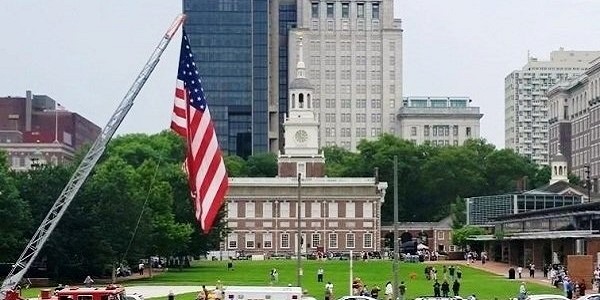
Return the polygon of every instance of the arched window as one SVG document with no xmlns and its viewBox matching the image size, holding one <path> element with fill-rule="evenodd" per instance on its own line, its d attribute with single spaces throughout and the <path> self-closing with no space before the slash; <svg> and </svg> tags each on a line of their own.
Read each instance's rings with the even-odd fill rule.
<svg viewBox="0 0 600 300">
<path fill-rule="evenodd" d="M 554 166 L 554 170 L 553 174 L 556 175 L 558 175 L 557 168 L 558 167 Z"/>
<path fill-rule="evenodd" d="M 559 175 L 563 175 L 563 170 L 562 166 L 559 166 L 558 171 L 559 169 Z"/>
<path fill-rule="evenodd" d="M 312 107 L 311 100 L 311 95 L 309 94 L 307 94 L 307 108 L 311 108 Z"/>
<path fill-rule="evenodd" d="M 292 102 L 291 100 L 292 103 L 291 104 L 292 108 L 295 108 L 296 104 L 295 106 L 295 95 L 296 94 L 292 93 L 291 97 L 292 99 L 291 98 Z"/>
<path fill-rule="evenodd" d="M 299 96 L 299 103 L 298 107 L 300 108 L 304 108 L 304 97 L 303 93 L 300 93 Z"/>
</svg>

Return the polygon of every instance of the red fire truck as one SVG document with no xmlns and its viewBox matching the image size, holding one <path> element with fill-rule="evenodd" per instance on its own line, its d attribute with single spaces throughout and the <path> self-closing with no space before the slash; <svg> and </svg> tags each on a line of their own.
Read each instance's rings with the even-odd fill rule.
<svg viewBox="0 0 600 300">
<path fill-rule="evenodd" d="M 124 288 L 117 285 L 110 285 L 106 287 L 95 287 L 89 288 L 85 287 L 69 287 L 56 291 L 52 291 L 49 289 L 42 289 L 40 295 L 40 300 L 127 300 Z M 9 292 L 7 296 L 6 300 L 23 300 L 18 292 Z"/>
</svg>

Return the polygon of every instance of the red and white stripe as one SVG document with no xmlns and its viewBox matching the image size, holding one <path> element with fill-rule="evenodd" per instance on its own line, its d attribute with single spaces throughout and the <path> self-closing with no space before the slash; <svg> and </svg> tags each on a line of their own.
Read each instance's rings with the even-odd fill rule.
<svg viewBox="0 0 600 300">
<path fill-rule="evenodd" d="M 192 193 L 195 197 L 194 201 L 196 217 L 205 233 L 210 231 L 222 205 L 228 188 L 228 179 L 222 154 L 218 144 L 216 132 L 208 108 L 202 112 L 188 105 L 182 81 L 178 79 L 177 83 L 174 108 L 172 118 L 171 128 L 176 132 L 186 138 L 188 147 L 186 164 Z"/>
</svg>

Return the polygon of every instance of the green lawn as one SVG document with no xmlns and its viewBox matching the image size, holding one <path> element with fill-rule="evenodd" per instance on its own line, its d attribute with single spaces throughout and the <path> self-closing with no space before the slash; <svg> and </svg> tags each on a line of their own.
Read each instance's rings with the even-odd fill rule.
<svg viewBox="0 0 600 300">
<path fill-rule="evenodd" d="M 277 268 L 279 275 L 279 282 L 274 285 L 283 286 L 296 284 L 296 261 L 272 260 L 270 261 L 238 261 L 234 262 L 235 270 L 227 271 L 226 262 L 212 262 L 204 261 L 182 271 L 174 270 L 160 274 L 152 279 L 141 280 L 128 283 L 134 285 L 144 284 L 153 285 L 203 285 L 214 286 L 217 280 L 221 280 L 224 285 L 269 285 L 269 269 Z M 520 282 L 515 280 L 508 280 L 503 277 L 463 266 L 463 279 L 461 285 L 461 295 L 476 294 L 478 299 L 488 300 L 505 299 L 516 296 Z M 303 261 L 304 275 L 302 279 L 302 286 L 311 295 L 319 299 L 323 298 L 324 284 L 318 283 L 316 279 L 316 272 L 320 265 L 325 269 L 325 282 L 330 281 L 334 284 L 335 298 L 349 294 L 349 261 Z M 393 280 L 392 269 L 392 261 L 354 261 L 353 274 L 361 278 L 363 282 L 370 287 L 377 285 L 383 289 L 386 282 Z M 406 281 L 408 298 L 411 299 L 417 296 L 433 294 L 432 282 L 425 279 L 423 273 L 425 265 L 417 263 L 400 263 L 400 280 Z M 528 284 L 529 293 L 558 293 L 561 292 L 551 287 L 533 284 Z M 178 295 L 177 300 L 191 300 L 195 298 L 195 293 L 185 295 Z M 413 280 L 409 279 L 407 275 L 413 272 L 417 274 L 417 278 Z M 435 266 L 438 270 L 438 278 L 442 278 L 442 266 Z M 382 291 L 379 298 L 383 298 Z"/>
</svg>

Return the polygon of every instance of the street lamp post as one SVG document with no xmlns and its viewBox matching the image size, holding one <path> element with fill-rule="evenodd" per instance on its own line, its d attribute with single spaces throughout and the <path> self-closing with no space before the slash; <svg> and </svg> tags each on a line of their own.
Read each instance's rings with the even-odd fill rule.
<svg viewBox="0 0 600 300">
<path fill-rule="evenodd" d="M 394 233 L 394 250 L 393 273 L 394 282 L 393 285 L 393 293 L 394 299 L 398 299 L 398 262 L 399 250 L 398 239 L 399 235 L 398 228 L 398 158 L 397 154 L 394 158 L 394 201 L 393 205 L 394 213 L 393 211 Z"/>
<path fill-rule="evenodd" d="M 297 241 L 296 240 L 297 248 L 297 283 L 298 287 L 301 287 L 301 281 L 303 270 L 302 272 L 301 251 L 301 247 L 302 239 L 301 232 L 302 234 L 301 227 L 301 178 L 302 174 L 298 172 L 297 178 L 298 182 L 297 189 L 298 194 L 297 197 Z"/>
</svg>

